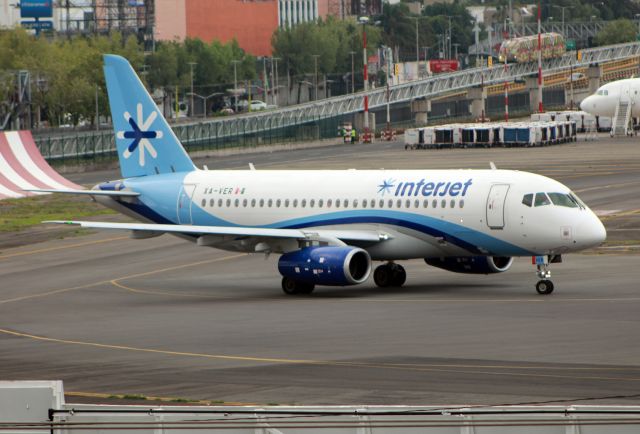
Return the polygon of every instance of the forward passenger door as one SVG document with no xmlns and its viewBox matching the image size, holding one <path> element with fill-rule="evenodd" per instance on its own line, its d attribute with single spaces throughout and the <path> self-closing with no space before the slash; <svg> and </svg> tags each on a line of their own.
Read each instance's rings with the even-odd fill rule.
<svg viewBox="0 0 640 434">
<path fill-rule="evenodd" d="M 486 208 L 486 217 L 487 225 L 492 229 L 503 229 L 505 225 L 505 220 L 504 216 L 505 212 L 505 204 L 507 195 L 510 185 L 508 184 L 496 184 L 491 187 L 488 197 Z"/>
</svg>

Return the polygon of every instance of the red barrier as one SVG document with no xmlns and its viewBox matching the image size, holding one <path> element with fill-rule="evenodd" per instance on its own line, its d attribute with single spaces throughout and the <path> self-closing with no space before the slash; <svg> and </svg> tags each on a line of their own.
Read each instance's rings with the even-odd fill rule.
<svg viewBox="0 0 640 434">
<path fill-rule="evenodd" d="M 53 170 L 41 155 L 29 131 L 9 131 L 0 133 L 0 199 L 30 196 L 35 194 L 23 191 L 23 189 L 82 189 L 84 188 L 69 181 Z"/>
</svg>

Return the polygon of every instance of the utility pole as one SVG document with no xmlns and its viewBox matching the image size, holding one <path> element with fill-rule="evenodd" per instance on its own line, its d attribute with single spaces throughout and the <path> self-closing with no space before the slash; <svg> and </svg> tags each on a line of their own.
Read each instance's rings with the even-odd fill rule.
<svg viewBox="0 0 640 434">
<path fill-rule="evenodd" d="M 99 91 L 97 83 L 95 86 L 95 101 L 96 121 L 96 131 L 98 131 L 100 122 L 99 121 Z"/>
<path fill-rule="evenodd" d="M 415 21 L 416 41 L 416 68 L 418 68 L 419 60 L 419 31 L 418 22 L 420 17 L 414 17 Z"/>
<path fill-rule="evenodd" d="M 238 111 L 238 97 L 237 76 L 237 64 L 241 62 L 238 60 L 232 60 L 232 61 L 234 68 L 234 110 L 236 114 Z"/>
<path fill-rule="evenodd" d="M 539 98 L 538 111 L 539 113 L 543 113 L 543 89 L 542 62 L 541 39 L 541 7 L 540 0 L 538 0 L 538 12 L 537 16 L 538 24 L 538 100 Z"/>
<path fill-rule="evenodd" d="M 279 104 L 279 97 L 278 99 L 279 93 L 279 87 L 278 66 L 278 61 L 282 59 L 275 57 L 271 59 L 273 60 L 271 61 L 275 61 L 275 72 L 274 91 L 275 99 L 274 103 L 277 107 Z"/>
<path fill-rule="evenodd" d="M 194 72 L 193 67 L 198 64 L 195 62 L 187 62 L 190 66 L 191 89 L 190 108 L 191 106 L 190 115 L 193 116 L 194 114 L 195 109 L 194 104 Z"/>
<path fill-rule="evenodd" d="M 314 100 L 318 100 L 318 66 L 317 62 L 320 55 L 316 54 L 312 55 L 314 59 L 314 86 L 315 90 L 314 95 Z"/>
<path fill-rule="evenodd" d="M 368 96 L 368 67 L 367 50 L 366 29 L 366 25 L 369 20 L 369 17 L 360 17 L 359 20 L 363 26 L 363 61 L 364 95 L 364 126 L 363 143 L 370 143 L 369 119 Z"/>
<path fill-rule="evenodd" d="M 452 16 L 447 16 L 449 20 L 449 27 L 448 46 L 448 56 L 449 60 L 451 58 L 452 50 L 451 44 L 452 42 L 452 20 L 451 22 Z"/>
<path fill-rule="evenodd" d="M 508 90 L 509 81 L 508 76 L 508 65 L 506 56 L 505 55 L 504 62 L 505 79 L 504 86 L 504 93 L 505 115 L 505 122 L 509 122 L 509 117 Z"/>
<path fill-rule="evenodd" d="M 569 9 L 573 7 L 571 6 L 564 6 L 552 5 L 553 7 L 560 8 L 562 12 L 562 31 L 563 37 L 567 38 L 566 37 L 565 18 L 565 9 Z"/>
<path fill-rule="evenodd" d="M 265 103 L 268 104 L 268 79 L 266 71 L 266 57 L 267 56 L 263 57 L 263 87 Z"/>
<path fill-rule="evenodd" d="M 350 51 L 351 59 L 351 85 L 352 83 L 351 89 L 351 93 L 355 93 L 355 82 L 354 63 L 354 55 L 357 53 L 354 51 Z"/>
<path fill-rule="evenodd" d="M 271 83 L 272 97 L 272 101 L 273 105 L 277 106 L 276 97 L 276 93 L 275 95 L 276 89 L 275 85 L 274 72 L 274 64 L 273 57 L 271 57 L 270 60 L 270 67 Z"/>
<path fill-rule="evenodd" d="M 387 53 L 386 57 L 387 61 L 386 94 L 386 129 L 389 136 L 389 140 L 391 140 L 390 115 L 390 86 L 389 81 L 391 77 L 391 52 L 392 52 L 391 48 L 387 48 Z"/>
</svg>

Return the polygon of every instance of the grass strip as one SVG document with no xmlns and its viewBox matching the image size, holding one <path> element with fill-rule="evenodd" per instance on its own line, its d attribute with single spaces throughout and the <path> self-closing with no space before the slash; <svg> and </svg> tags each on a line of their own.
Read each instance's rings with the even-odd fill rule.
<svg viewBox="0 0 640 434">
<path fill-rule="evenodd" d="M 49 194 L 17 199 L 10 199 L 0 200 L 0 232 L 11 232 L 20 231 L 39 224 L 45 220 L 70 220 L 101 215 L 116 214 L 115 211 L 107 209 L 85 196 L 80 196 L 64 194 Z"/>
</svg>

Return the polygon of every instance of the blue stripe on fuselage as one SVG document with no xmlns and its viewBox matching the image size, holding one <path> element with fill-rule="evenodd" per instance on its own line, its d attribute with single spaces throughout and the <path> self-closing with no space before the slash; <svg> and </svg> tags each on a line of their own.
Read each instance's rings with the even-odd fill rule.
<svg viewBox="0 0 640 434">
<path fill-rule="evenodd" d="M 383 224 L 411 229 L 443 240 L 466 250 L 473 254 L 485 254 L 505 256 L 531 256 L 533 253 L 515 245 L 479 231 L 463 226 L 431 217 L 414 213 L 386 210 L 367 209 L 338 211 L 281 221 L 259 227 L 286 229 L 355 224 Z M 141 193 L 136 204 L 122 202 L 121 204 L 149 220 L 163 224 L 177 224 L 177 200 L 185 174 L 158 175 L 153 183 L 143 178 L 126 181 L 127 186 Z M 191 212 L 194 225 L 235 227 L 242 226 L 217 217 L 192 202 Z"/>
</svg>

